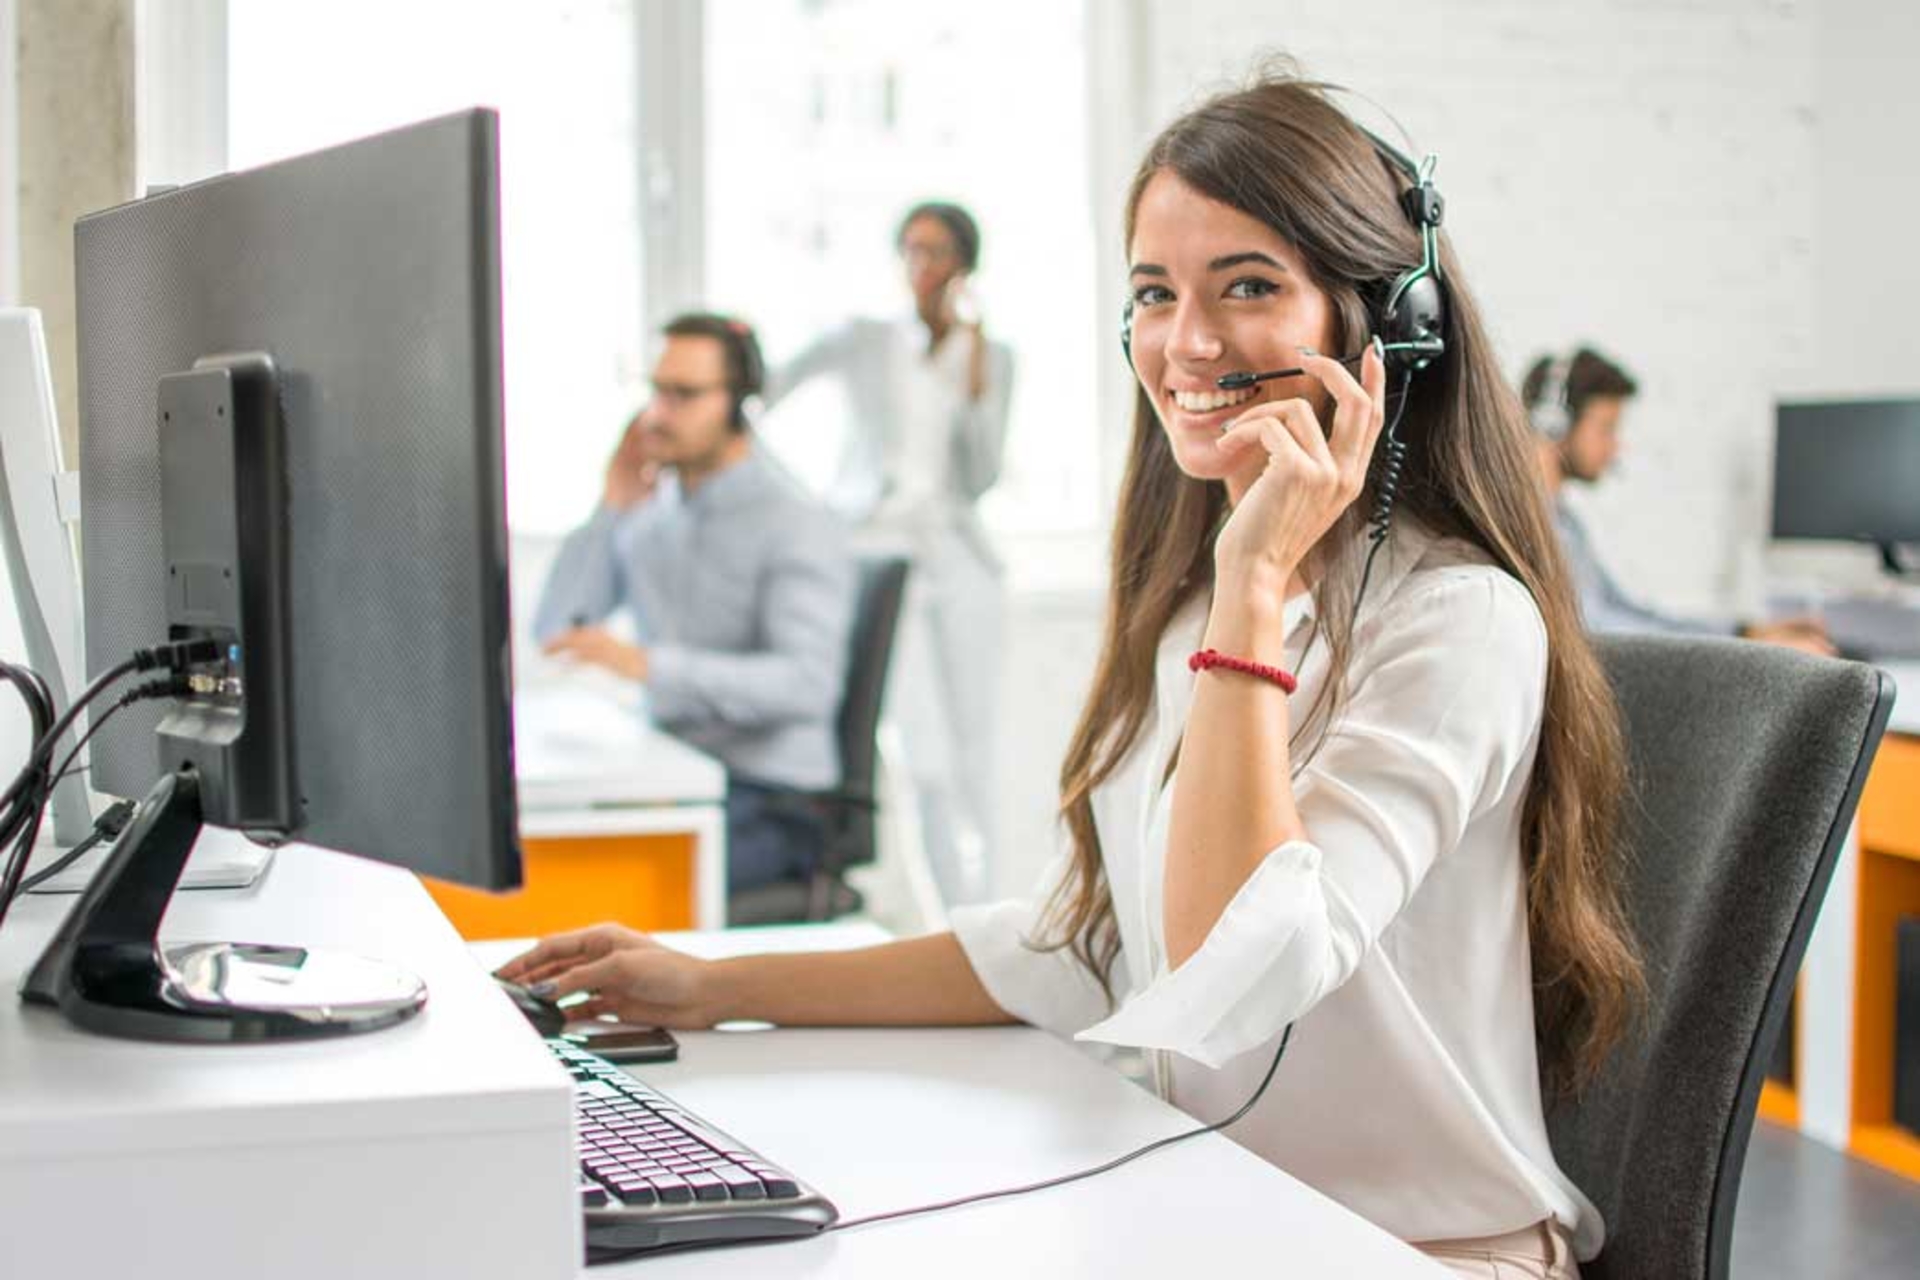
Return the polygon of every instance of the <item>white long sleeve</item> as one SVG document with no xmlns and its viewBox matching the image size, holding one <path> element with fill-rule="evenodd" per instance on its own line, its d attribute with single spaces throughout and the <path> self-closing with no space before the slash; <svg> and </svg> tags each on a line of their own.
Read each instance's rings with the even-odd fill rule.
<svg viewBox="0 0 1920 1280">
<path fill-rule="evenodd" d="M 1112 1017 L 1080 1033 L 1083 1039 L 1169 1049 L 1213 1068 L 1266 1042 L 1344 983 L 1416 893 L 1436 859 L 1459 844 L 1471 819 L 1530 756 L 1544 702 L 1546 639 L 1536 608 L 1516 581 L 1484 569 L 1438 572 L 1375 618 L 1383 657 L 1362 670 L 1354 697 L 1330 736 L 1294 785 L 1297 808 L 1309 838 L 1274 848 L 1232 899 L 1200 948 L 1185 963 L 1139 992 Z"/>
</svg>

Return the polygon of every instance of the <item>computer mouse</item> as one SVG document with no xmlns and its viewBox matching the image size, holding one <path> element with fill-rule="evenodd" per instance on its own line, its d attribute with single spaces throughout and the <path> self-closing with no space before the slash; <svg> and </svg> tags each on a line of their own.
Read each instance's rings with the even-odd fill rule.
<svg viewBox="0 0 1920 1280">
<path fill-rule="evenodd" d="M 567 1016 L 559 1006 L 550 1000 L 537 996 L 520 984 L 496 978 L 498 985 L 542 1037 L 557 1036 L 567 1024 Z"/>
</svg>

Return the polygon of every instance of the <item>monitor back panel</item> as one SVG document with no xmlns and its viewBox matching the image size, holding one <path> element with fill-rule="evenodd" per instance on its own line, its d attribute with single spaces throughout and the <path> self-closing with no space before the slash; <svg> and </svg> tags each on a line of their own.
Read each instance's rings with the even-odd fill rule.
<svg viewBox="0 0 1920 1280">
<path fill-rule="evenodd" d="M 156 401 L 158 379 L 217 352 L 266 351 L 278 364 L 289 461 L 295 766 L 306 822 L 299 838 L 470 883 L 504 888 L 520 879 L 512 759 L 508 595 L 501 430 L 496 117 L 476 110 L 171 192 L 84 218 L 76 226 L 86 650 L 92 674 L 166 635 Z M 94 785 L 138 797 L 157 775 L 157 703 L 129 707 L 94 739 Z"/>
</svg>

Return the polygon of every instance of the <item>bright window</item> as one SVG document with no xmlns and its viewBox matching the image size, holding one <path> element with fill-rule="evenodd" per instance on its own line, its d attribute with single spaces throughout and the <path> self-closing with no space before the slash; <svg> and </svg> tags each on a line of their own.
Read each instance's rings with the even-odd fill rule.
<svg viewBox="0 0 1920 1280">
<path fill-rule="evenodd" d="M 920 198 L 958 199 L 983 225 L 984 257 L 974 285 L 990 334 L 1015 348 L 1017 368 L 1006 468 L 985 509 L 992 526 L 1008 534 L 1087 533 L 1100 524 L 1095 341 L 1110 329 L 1096 316 L 1084 4 L 992 0 L 940 8 L 869 0 L 708 0 L 701 8 L 644 9 L 627 0 L 334 0 L 329 4 L 228 0 L 228 164 L 242 168 L 480 103 L 500 109 L 507 444 L 510 517 L 520 533 L 567 530 L 591 502 L 617 429 L 641 400 L 654 343 L 645 319 L 696 306 L 736 311 L 754 321 L 776 361 L 852 315 L 901 315 L 909 304 L 892 241 L 899 214 Z M 784 406 L 769 425 L 775 443 L 809 479 L 823 477 L 842 420 L 831 393 L 819 389 Z M 697 15 L 706 56 L 693 60 L 655 38 L 665 15 Z M 660 119 L 640 119 L 646 101 L 664 103 Z"/>
<path fill-rule="evenodd" d="M 852 315 L 903 316 L 911 305 L 892 246 L 899 215 L 922 198 L 951 199 L 968 206 L 982 226 L 983 255 L 974 284 L 988 332 L 1015 349 L 1016 373 L 1006 468 L 985 509 L 990 525 L 1008 534 L 1089 530 L 1098 523 L 1099 482 L 1094 341 L 1110 328 L 1096 323 L 1084 5 L 983 0 L 961 5 L 901 4 L 887 0 L 708 0 L 704 12 L 704 236 L 707 286 L 712 304 L 753 320 L 775 361 Z M 771 440 L 802 474 L 816 480 L 831 465 L 844 418 L 836 395 L 816 390 L 781 406 L 768 423 Z"/>
<path fill-rule="evenodd" d="M 404 0 L 332 0 L 323 4 L 228 0 L 228 160 L 238 169 L 480 104 L 500 110 L 504 346 L 510 519 L 523 531 L 559 531 L 577 523 L 597 495 L 603 460 L 639 396 L 643 367 L 635 70 L 638 46 L 632 6 L 624 0 Z"/>
</svg>

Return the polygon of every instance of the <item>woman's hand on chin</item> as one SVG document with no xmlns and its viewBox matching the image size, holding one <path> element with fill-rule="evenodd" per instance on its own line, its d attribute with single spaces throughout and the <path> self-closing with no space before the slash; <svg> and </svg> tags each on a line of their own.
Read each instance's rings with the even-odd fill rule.
<svg viewBox="0 0 1920 1280">
<path fill-rule="evenodd" d="M 1362 491 L 1374 446 L 1384 424 L 1385 376 L 1383 357 L 1377 339 L 1364 356 L 1358 381 L 1338 361 L 1301 348 L 1301 365 L 1333 395 L 1335 406 L 1332 430 L 1325 434 L 1311 405 L 1301 398 L 1263 402 L 1237 418 L 1216 445 L 1231 456 L 1250 456 L 1255 448 L 1266 453 L 1265 467 L 1238 500 L 1214 547 L 1216 570 L 1221 579 L 1253 583 L 1270 581 L 1282 589 L 1321 538 Z"/>
</svg>

